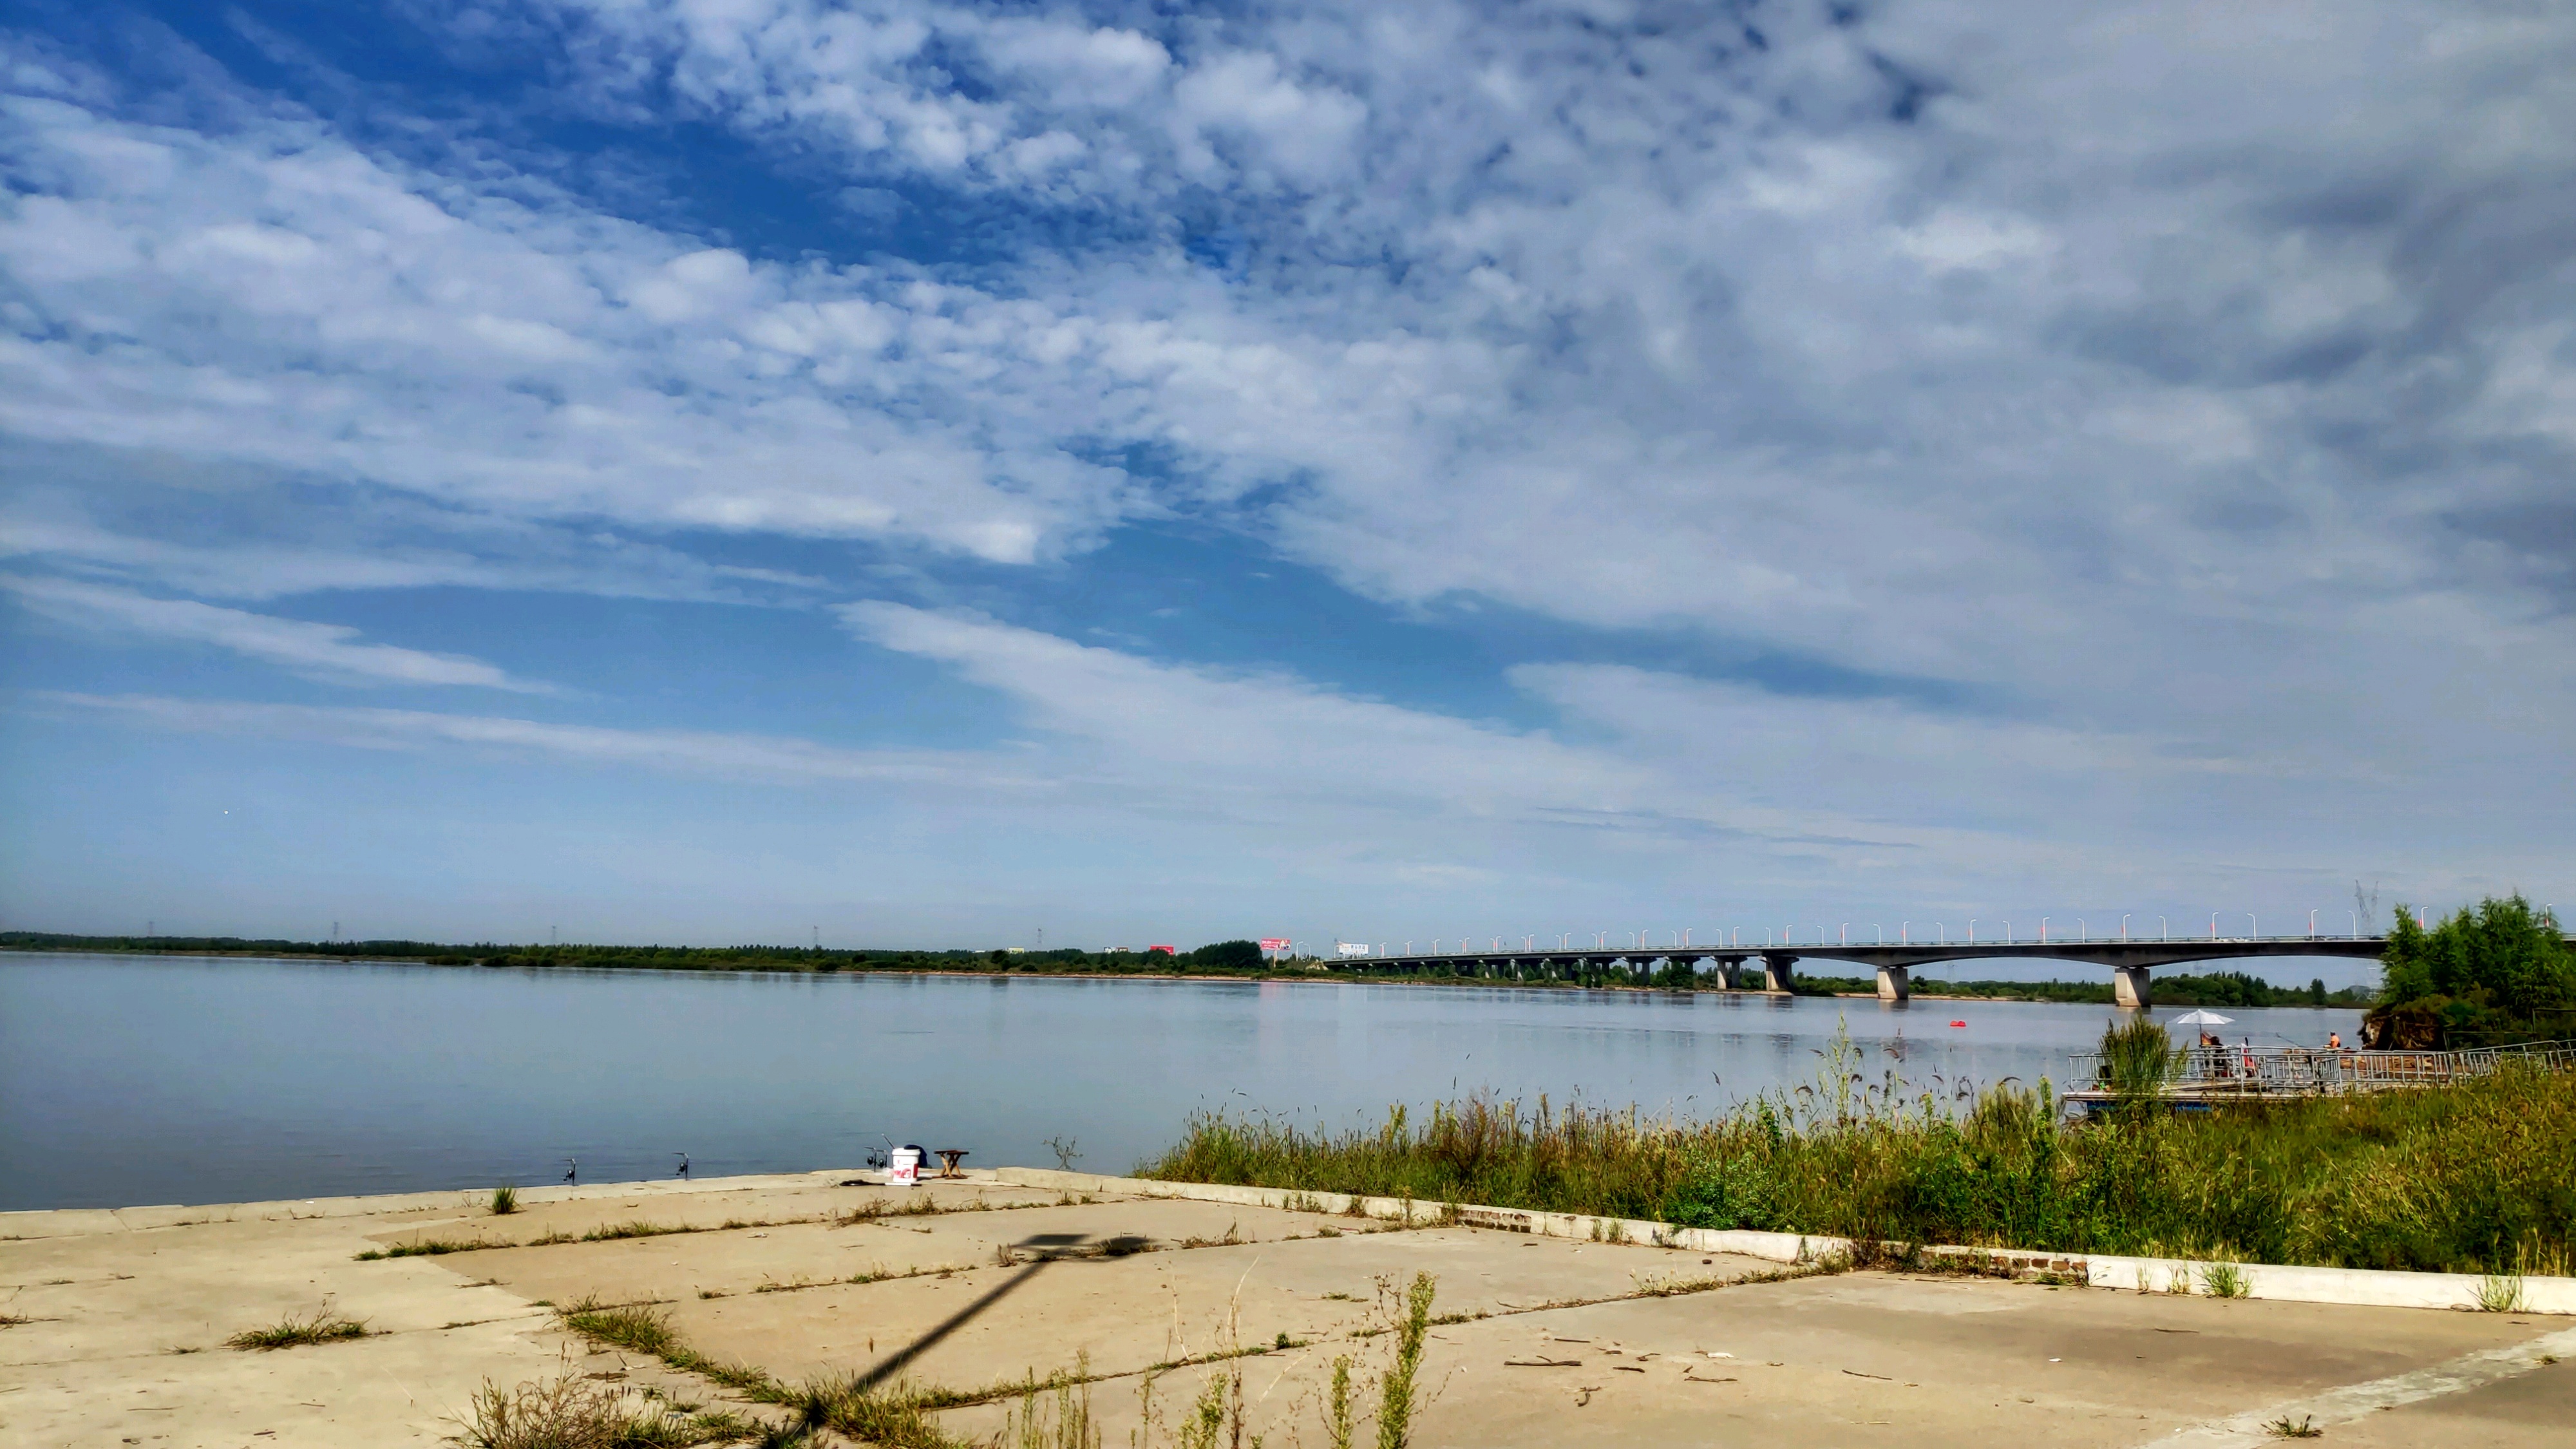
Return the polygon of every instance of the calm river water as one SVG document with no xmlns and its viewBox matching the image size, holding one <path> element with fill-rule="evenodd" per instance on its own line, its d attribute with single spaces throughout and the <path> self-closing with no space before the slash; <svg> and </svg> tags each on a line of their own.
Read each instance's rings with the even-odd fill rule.
<svg viewBox="0 0 2576 1449">
<path fill-rule="evenodd" d="M 686 1152 L 697 1176 L 857 1165 L 882 1139 L 970 1149 L 969 1166 L 1056 1165 L 1049 1137 L 1072 1141 L 1085 1171 L 1122 1172 L 1170 1143 L 1192 1111 L 1262 1112 L 1338 1128 L 1474 1090 L 1704 1115 L 1778 1085 L 1810 1081 L 1840 1020 L 1870 1055 L 1870 1073 L 1893 1066 L 1912 1082 L 2064 1079 L 2067 1053 L 2091 1044 L 2108 1007 L 1919 1000 L 1899 1008 L 1864 1000 L 1334 984 L 511 970 L 307 962 L 0 955 L 0 1209 L 220 1202 L 558 1181 L 573 1158 L 586 1182 L 666 1176 Z M 2242 1011 L 2226 1035 L 2313 1043 L 2358 1030 L 2355 1010 Z"/>
</svg>

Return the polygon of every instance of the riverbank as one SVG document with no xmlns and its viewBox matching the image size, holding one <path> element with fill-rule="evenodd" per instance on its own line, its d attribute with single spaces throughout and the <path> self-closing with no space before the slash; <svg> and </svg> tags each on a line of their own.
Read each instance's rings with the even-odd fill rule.
<svg viewBox="0 0 2576 1449">
<path fill-rule="evenodd" d="M 415 965 L 519 970 L 744 972 L 815 976 L 857 974 L 1066 979 L 1398 984 L 1573 991 L 1765 993 L 1755 987 L 1729 988 L 1711 972 L 1685 987 L 1643 968 L 1671 953 L 1642 952 L 1638 971 L 1598 968 L 1558 979 L 1464 974 L 1372 972 L 1365 960 L 1213 965 L 1193 957 L 1136 953 L 845 951 L 810 948 L 735 948 L 552 946 L 402 942 L 317 943 L 233 938 L 93 937 L 27 932 L 0 932 L 0 954 L 72 954 Z M 2159 1006 L 2246 1009 L 2368 1005 L 2374 994 L 2362 988 L 2277 987 L 2244 973 L 2176 973 L 2158 978 L 2154 992 Z M 1975 1000 L 2110 1005 L 2114 997 L 2110 982 L 1927 981 L 1913 994 L 1924 1000 Z M 1876 999 L 1875 981 L 1815 975 L 1796 979 L 1795 994 Z"/>
<path fill-rule="evenodd" d="M 1638 1112 L 1473 1099 L 1437 1106 L 1420 1122 L 1399 1106 L 1378 1127 L 1311 1132 L 1269 1117 L 1197 1116 L 1178 1145 L 1138 1171 L 1151 1178 L 1410 1198 L 1861 1239 L 2411 1271 L 2565 1274 L 2576 1247 L 2576 1074 L 2511 1069 L 2461 1085 L 2188 1114 L 2138 1110 L 2097 1124 L 2065 1124 L 2046 1093 L 1999 1086 L 1961 1102 L 1865 1077 L 1859 1053 L 1845 1043 L 1829 1054 L 1813 1085 L 1772 1094 L 1729 1116 L 1703 1121 L 1641 1118 Z"/>
<path fill-rule="evenodd" d="M 1158 1185 L 1031 1171 L 891 1191 L 839 1172 L 529 1190 L 501 1217 L 485 1192 L 0 1216 L 0 1396 L 15 1443 L 338 1445 L 476 1440 L 496 1406 L 649 1421 L 659 1443 L 739 1443 L 807 1420 L 816 1448 L 868 1440 L 931 1449 L 991 1441 L 1022 1414 L 1054 1432 L 1069 1408 L 1110 1444 L 1178 1445 L 1206 1422 L 1277 1442 L 1325 1442 L 1339 1363 L 1359 1443 L 1376 1442 L 1390 1375 L 1415 1344 L 1406 1445 L 1828 1445 L 1877 1439 L 1968 1449 L 2005 1434 L 2052 1443 L 2256 1442 L 2271 1419 L 2310 1420 L 2342 1442 L 2383 1448 L 2469 1442 L 2528 1449 L 2556 1442 L 2576 1379 L 2576 1333 L 2560 1318 L 2100 1291 L 1957 1274 L 1902 1273 L 1479 1227 L 1429 1212 L 1403 1219 L 1151 1194 Z M 1433 1298 L 1409 1321 L 1403 1293 L 1427 1277 Z M 291 1347 L 234 1348 L 235 1336 L 264 1334 Z"/>
</svg>

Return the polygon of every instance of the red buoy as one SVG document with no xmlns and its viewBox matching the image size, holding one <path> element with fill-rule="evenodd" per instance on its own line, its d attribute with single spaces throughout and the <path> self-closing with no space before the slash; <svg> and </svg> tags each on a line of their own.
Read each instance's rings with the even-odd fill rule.
<svg viewBox="0 0 2576 1449">
<path fill-rule="evenodd" d="M 1954 1028 L 1963 1028 L 1968 1024 L 1963 1020 L 1952 1020 L 1949 1025 Z"/>
</svg>

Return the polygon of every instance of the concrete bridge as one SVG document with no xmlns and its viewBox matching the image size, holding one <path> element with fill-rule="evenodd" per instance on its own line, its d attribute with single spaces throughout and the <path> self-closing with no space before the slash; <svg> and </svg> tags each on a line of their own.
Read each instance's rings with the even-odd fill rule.
<svg viewBox="0 0 2576 1449">
<path fill-rule="evenodd" d="M 2151 1005 L 2150 976 L 2155 967 L 2260 958 L 2329 957 L 2378 960 L 2386 945 L 2386 937 L 2296 937 L 2140 940 L 2063 940 L 2034 942 L 1914 943 L 1856 945 L 1700 946 L 1551 950 L 1476 950 L 1341 958 L 1330 964 L 1410 974 L 1444 971 L 1469 975 L 1524 979 L 1625 962 L 1633 969 L 1661 962 L 1709 962 L 1728 987 L 1744 986 L 1755 961 L 1761 963 L 1762 989 L 1783 994 L 1792 990 L 1793 969 L 1800 960 L 1832 961 L 1873 968 L 1881 1000 L 1908 1000 L 1913 968 L 1963 960 L 2030 959 L 2078 962 L 2111 969 L 2116 1003 L 2129 1008 Z"/>
</svg>

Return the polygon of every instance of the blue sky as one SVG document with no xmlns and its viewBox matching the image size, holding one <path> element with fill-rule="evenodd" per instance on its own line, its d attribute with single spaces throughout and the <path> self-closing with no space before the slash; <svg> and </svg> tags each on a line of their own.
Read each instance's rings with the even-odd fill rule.
<svg viewBox="0 0 2576 1449">
<path fill-rule="evenodd" d="M 966 6 L 797 0 L 397 0 L 389 5 L 8 5 L 0 23 L 0 916 L 33 929 L 680 941 L 1100 945 L 1279 933 L 1310 941 L 1941 922 L 2343 924 L 2356 887 L 2438 907 L 2496 890 L 2571 897 L 2576 696 L 2576 20 L 2549 6 L 2391 3 L 2236 12 L 2040 5 Z"/>
</svg>

